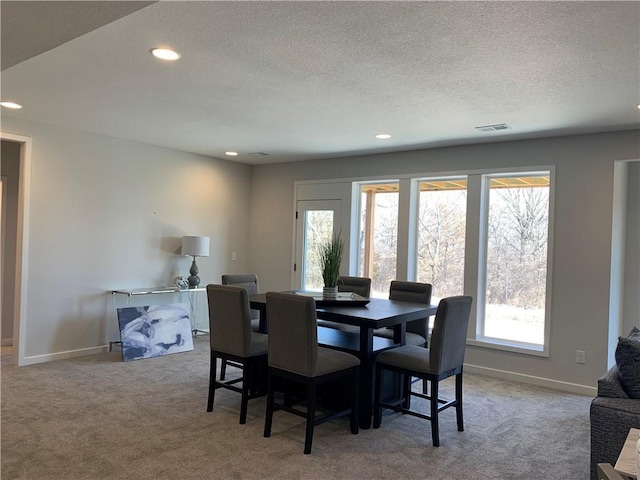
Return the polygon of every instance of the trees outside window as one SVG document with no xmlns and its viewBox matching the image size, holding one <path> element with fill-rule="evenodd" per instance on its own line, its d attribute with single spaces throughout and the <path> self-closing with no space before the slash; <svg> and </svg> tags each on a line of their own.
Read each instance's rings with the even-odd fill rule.
<svg viewBox="0 0 640 480">
<path fill-rule="evenodd" d="M 485 312 L 483 335 L 487 337 L 540 345 L 544 344 L 544 330 L 547 270 L 548 225 L 549 219 L 549 176 L 528 176 L 489 178 L 489 202 L 487 234 Z"/>
<path fill-rule="evenodd" d="M 417 242 L 417 281 L 432 284 L 432 297 L 434 304 L 444 297 L 463 294 L 464 284 L 465 238 L 466 223 L 467 183 L 465 178 L 442 181 L 424 180 L 419 183 L 419 202 L 417 226 L 418 237 Z"/>
<path fill-rule="evenodd" d="M 372 278 L 371 297 L 387 298 L 391 281 L 396 279 L 398 217 L 399 183 L 394 183 L 361 184 L 360 233 L 359 237 L 361 249 L 358 275 Z"/>
</svg>

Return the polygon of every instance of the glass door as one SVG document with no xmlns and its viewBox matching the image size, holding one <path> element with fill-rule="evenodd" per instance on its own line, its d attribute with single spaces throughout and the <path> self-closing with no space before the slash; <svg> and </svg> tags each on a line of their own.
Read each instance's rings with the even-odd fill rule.
<svg viewBox="0 0 640 480">
<path fill-rule="evenodd" d="M 337 235 L 340 231 L 341 200 L 302 200 L 297 202 L 296 223 L 296 247 L 294 269 L 294 288 L 303 290 L 322 291 L 323 281 L 319 260 L 318 249 L 320 244 L 331 239 L 333 235 Z"/>
</svg>

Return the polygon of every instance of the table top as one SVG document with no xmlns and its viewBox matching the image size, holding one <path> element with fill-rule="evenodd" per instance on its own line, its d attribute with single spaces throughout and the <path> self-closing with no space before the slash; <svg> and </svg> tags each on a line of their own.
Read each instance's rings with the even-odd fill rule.
<svg viewBox="0 0 640 480">
<path fill-rule="evenodd" d="M 112 290 L 112 294 L 122 294 L 130 296 L 141 295 L 172 293 L 191 292 L 206 291 L 206 287 L 201 287 L 185 289 L 180 289 L 174 286 L 168 286 L 164 287 L 150 287 L 144 288 L 126 289 L 122 289 Z"/>
<path fill-rule="evenodd" d="M 437 305 L 428 305 L 384 299 L 370 298 L 370 302 L 366 305 L 350 306 L 323 306 L 317 308 L 317 317 L 323 319 L 358 326 L 364 325 L 369 328 L 378 328 L 395 325 L 401 322 L 406 322 L 423 318 L 435 314 L 437 310 Z M 263 293 L 250 296 L 250 300 L 253 305 L 266 305 L 266 295 Z"/>
<path fill-rule="evenodd" d="M 626 439 L 615 465 L 614 469 L 620 473 L 633 479 L 637 479 L 637 460 L 636 443 L 640 435 L 640 429 L 631 428 Z"/>
</svg>

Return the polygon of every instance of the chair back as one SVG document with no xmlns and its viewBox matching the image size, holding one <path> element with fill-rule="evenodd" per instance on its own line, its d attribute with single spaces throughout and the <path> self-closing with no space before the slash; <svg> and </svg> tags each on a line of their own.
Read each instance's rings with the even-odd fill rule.
<svg viewBox="0 0 640 480">
<path fill-rule="evenodd" d="M 353 292 L 363 297 L 368 298 L 370 297 L 371 283 L 371 279 L 364 277 L 339 276 L 338 281 L 338 292 Z"/>
<path fill-rule="evenodd" d="M 390 283 L 389 299 L 392 300 L 426 304 L 431 304 L 432 285 L 427 283 L 400 281 L 395 280 Z M 406 323 L 406 331 L 420 335 L 426 339 L 429 337 L 429 325 L 428 317 L 420 319 Z"/>
<path fill-rule="evenodd" d="M 317 327 L 315 302 L 313 298 L 308 296 L 276 292 L 266 292 L 267 313 L 269 321 L 268 360 L 269 366 L 301 375 L 311 377 L 316 376 L 317 368 Z"/>
<path fill-rule="evenodd" d="M 244 287 L 247 291 L 249 295 L 254 295 L 259 293 L 259 287 L 257 274 L 253 273 L 246 273 L 242 274 L 222 274 L 222 285 L 234 285 Z M 255 310 L 251 310 L 251 320 L 259 319 L 259 311 Z"/>
<path fill-rule="evenodd" d="M 466 339 L 472 300 L 472 296 L 454 296 L 442 299 L 439 303 L 435 318 L 434 326 L 429 346 L 430 352 L 430 364 L 434 372 L 441 373 L 455 369 L 463 364 L 466 346 Z"/>
<path fill-rule="evenodd" d="M 244 357 L 249 355 L 251 343 L 251 324 L 249 303 L 247 290 L 243 287 L 237 286 L 208 284 L 207 291 L 209 314 L 210 340 L 211 349 Z"/>
</svg>

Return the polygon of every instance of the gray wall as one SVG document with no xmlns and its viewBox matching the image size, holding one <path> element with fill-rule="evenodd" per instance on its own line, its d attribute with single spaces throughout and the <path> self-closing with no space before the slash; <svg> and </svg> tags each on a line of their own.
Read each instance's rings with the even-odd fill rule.
<svg viewBox="0 0 640 480">
<path fill-rule="evenodd" d="M 211 237 L 211 256 L 198 259 L 202 283 L 219 282 L 222 273 L 247 270 L 250 168 L 244 165 L 163 148 L 3 117 L 2 132 L 32 137 L 31 188 L 27 251 L 28 255 L 25 339 L 25 360 L 30 363 L 98 350 L 108 341 L 107 334 L 115 325 L 114 303 L 109 292 L 113 289 L 169 285 L 177 274 L 187 275 L 191 259 L 179 255 L 182 235 L 205 235 Z M 200 296 L 198 317 L 207 324 L 206 297 Z M 237 251 L 237 261 L 231 262 L 231 251 Z"/>
<path fill-rule="evenodd" d="M 630 131 L 602 134 L 551 138 L 538 140 L 476 145 L 308 162 L 253 167 L 251 205 L 251 267 L 260 274 L 262 289 L 288 289 L 291 283 L 291 252 L 293 248 L 293 208 L 294 182 L 303 180 L 352 179 L 399 174 L 432 174 L 490 168 L 525 167 L 556 165 L 555 233 L 553 250 L 550 356 L 545 358 L 478 347 L 468 347 L 465 362 L 489 373 L 502 374 L 512 373 L 524 380 L 555 384 L 562 389 L 574 385 L 592 387 L 607 367 L 607 344 L 614 160 L 640 159 L 640 131 Z M 587 351 L 587 365 L 580 365 L 575 362 L 576 349 Z"/>
<path fill-rule="evenodd" d="M 16 234 L 17 224 L 18 198 L 19 167 L 20 163 L 20 145 L 12 142 L 2 141 L 0 155 L 1 175 L 7 177 L 6 192 L 5 218 L 1 234 L 4 247 L 2 262 L 2 272 L 3 276 L 2 287 L 2 319 L 0 329 L 0 337 L 3 345 L 12 345 L 13 335 L 15 280 Z"/>
<path fill-rule="evenodd" d="M 631 162 L 628 168 L 627 201 L 626 240 L 624 287 L 623 316 L 624 334 L 633 326 L 640 326 L 640 162 Z"/>
</svg>

